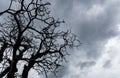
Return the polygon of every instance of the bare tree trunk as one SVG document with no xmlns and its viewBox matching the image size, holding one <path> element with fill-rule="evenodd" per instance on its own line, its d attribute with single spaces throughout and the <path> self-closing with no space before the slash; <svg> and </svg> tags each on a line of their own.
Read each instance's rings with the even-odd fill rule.
<svg viewBox="0 0 120 78">
<path fill-rule="evenodd" d="M 7 78 L 14 78 L 15 76 L 16 71 L 17 73 L 17 61 L 13 61 L 10 68 L 10 72 L 8 73 Z"/>
<path fill-rule="evenodd" d="M 7 78 L 16 78 L 20 76 L 21 74 L 21 78 L 28 78 L 28 75 L 31 68 L 36 67 L 42 68 L 42 69 L 46 75 L 46 70 L 53 70 L 57 68 L 61 63 L 64 59 L 64 58 L 67 53 L 67 49 L 69 48 L 78 47 L 79 43 L 79 39 L 75 36 L 77 35 L 72 34 L 71 31 L 60 31 L 59 28 L 60 24 L 65 22 L 58 19 L 56 20 L 52 15 L 51 17 L 48 7 L 51 4 L 48 2 L 42 2 L 42 0 L 30 0 L 29 3 L 24 2 L 28 0 L 16 0 L 17 4 L 14 4 L 14 0 L 9 0 L 11 1 L 9 5 L 8 9 L 4 10 L 5 11 L 0 12 L 0 16 L 3 16 L 5 19 L 5 21 L 1 21 L 0 24 L 0 44 L 2 44 L 0 51 L 0 65 L 3 65 L 0 67 L 4 69 L 5 70 L 0 70 L 0 78 L 3 78 L 4 76 Z M 18 61 L 25 61 L 29 62 L 25 65 L 22 72 L 20 73 L 16 71 L 20 70 L 22 69 L 17 69 L 17 65 Z M 15 9 L 14 9 L 13 5 L 16 5 L 20 7 Z M 8 14 L 4 16 L 3 14 Z M 37 69 L 40 70 L 42 70 L 41 69 Z M 22 66 L 24 65 L 23 63 Z M 37 64 L 39 65 L 34 65 Z M 9 64 L 9 68 L 8 66 Z"/>
<path fill-rule="evenodd" d="M 30 62 L 28 66 L 25 65 L 23 70 L 22 77 L 23 78 L 28 78 L 28 74 L 31 68 L 33 67 L 34 63 L 32 62 Z"/>
</svg>

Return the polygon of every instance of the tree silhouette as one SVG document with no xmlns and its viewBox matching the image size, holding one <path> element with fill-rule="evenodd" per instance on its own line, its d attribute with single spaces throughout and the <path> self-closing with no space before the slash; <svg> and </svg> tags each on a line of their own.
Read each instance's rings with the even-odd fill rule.
<svg viewBox="0 0 120 78">
<path fill-rule="evenodd" d="M 9 7 L 5 10 L 1 12 L 0 13 L 0 17 L 4 18 L 0 24 L 0 70 L 0 78 L 6 77 L 7 78 L 28 78 L 28 75 L 31 69 L 35 70 L 39 73 L 41 73 L 47 77 L 47 73 L 51 71 L 52 72 L 56 70 L 60 65 L 61 67 L 61 63 L 64 59 L 68 52 L 67 53 L 68 48 L 72 48 L 78 46 L 77 43 L 79 44 L 79 41 L 76 36 L 69 31 L 64 31 L 60 30 L 60 24 L 65 22 L 58 19 L 56 19 L 50 15 L 50 11 L 48 10 L 48 6 L 51 4 L 48 2 L 44 2 L 41 0 L 11 0 Z M 14 7 L 16 3 L 18 7 Z M 21 72 L 18 71 L 20 70 Z"/>
</svg>

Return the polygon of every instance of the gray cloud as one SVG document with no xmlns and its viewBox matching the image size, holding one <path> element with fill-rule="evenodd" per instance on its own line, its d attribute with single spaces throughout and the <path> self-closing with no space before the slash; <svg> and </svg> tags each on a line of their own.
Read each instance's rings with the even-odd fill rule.
<svg viewBox="0 0 120 78">
<path fill-rule="evenodd" d="M 119 13 L 118 3 L 120 3 L 118 0 L 112 1 L 114 0 L 107 1 L 109 0 L 100 1 L 102 0 L 59 0 L 58 2 L 57 0 L 53 11 L 55 12 L 54 16 L 63 17 L 66 21 L 65 27 L 66 26 L 71 27 L 75 33 L 79 36 L 80 39 L 83 44 L 82 44 L 80 49 L 76 52 L 73 52 L 77 54 L 71 56 L 71 58 L 77 59 L 75 61 L 71 59 L 70 60 L 74 67 L 74 64 L 76 64 L 75 66 L 79 64 L 81 64 L 77 67 L 79 68 L 79 66 L 84 69 L 84 68 L 93 66 L 96 64 L 97 60 L 97 59 L 101 58 L 101 56 L 103 53 L 104 45 L 106 44 L 107 40 L 120 34 L 116 31 L 117 29 L 116 25 L 117 23 L 117 17 Z M 80 63 L 80 60 L 83 60 L 82 56 L 81 58 L 82 53 L 85 59 L 89 60 L 91 62 L 87 62 L 86 60 L 84 62 Z M 110 63 L 110 61 L 106 61 L 106 63 L 102 66 L 105 67 L 109 67 Z M 69 69 L 67 64 L 66 66 L 67 70 Z M 78 57 L 74 56 L 76 55 L 80 56 Z M 96 60 L 96 62 L 93 62 L 93 60 Z M 71 78 L 75 78 L 77 77 L 73 77 Z M 65 69 L 61 70 L 64 71 L 64 70 Z M 77 78 L 79 78 L 78 76 Z"/>
<path fill-rule="evenodd" d="M 105 41 L 110 38 L 117 35 L 118 34 L 116 30 L 115 23 L 116 19 L 115 15 L 117 15 L 118 8 L 115 8 L 118 6 L 108 4 L 109 2 L 105 0 L 104 1 L 98 0 L 67 0 L 64 1 L 63 0 L 57 1 L 55 6 L 57 7 L 54 10 L 56 15 L 59 17 L 59 15 L 66 19 L 67 24 L 65 24 L 65 25 L 70 27 L 74 29 L 75 33 L 77 30 L 78 36 L 79 36 L 82 43 L 86 45 L 83 49 L 88 49 L 86 53 L 87 53 L 87 56 L 91 58 L 91 57 L 95 57 L 96 59 L 100 54 L 101 56 L 101 52 L 103 44 L 105 44 Z M 99 11 L 98 8 L 103 9 L 103 12 L 98 14 L 99 15 L 95 15 L 96 11 L 100 12 Z M 89 14 L 89 10 L 92 10 L 92 8 L 94 12 L 90 16 L 86 13 L 88 12 Z M 98 5 L 94 7 L 97 9 L 94 9 L 93 5 Z M 73 7 L 78 7 L 77 11 L 74 10 L 77 9 Z M 81 9 L 81 7 L 83 8 L 85 9 Z M 81 13 L 77 13 L 80 12 L 82 12 Z M 83 12 L 80 11 L 85 11 Z M 60 13 L 62 14 L 59 14 Z"/>
<path fill-rule="evenodd" d="M 118 22 L 118 20 L 117 19 L 120 12 L 119 11 L 119 7 L 120 1 L 118 0 L 80 0 L 50 0 L 52 4 L 50 9 L 52 10 L 52 15 L 56 17 L 56 18 L 65 19 L 66 23 L 64 24 L 63 29 L 67 27 L 70 28 L 72 28 L 72 31 L 76 33 L 80 39 L 83 44 L 81 45 L 80 49 L 74 52 L 71 52 L 72 55 L 67 59 L 70 61 L 69 63 L 65 64 L 65 67 L 60 69 L 59 73 L 58 71 L 59 78 L 64 78 L 65 75 L 70 75 L 74 73 L 77 73 L 70 69 L 73 67 L 80 70 L 84 70 L 85 68 L 89 68 L 96 65 L 99 58 L 101 58 L 101 57 L 103 53 L 104 45 L 106 44 L 107 40 L 118 35 L 119 35 L 116 25 Z M 106 60 L 102 66 L 103 68 L 107 68 L 112 67 L 111 60 Z M 79 78 L 79 76 L 78 75 L 74 75 L 70 77 L 73 78 Z M 51 78 L 55 78 L 52 76 L 51 74 Z M 96 78 L 96 76 L 95 76 L 91 78 Z M 88 78 L 86 77 L 80 77 L 83 78 Z M 3 7 L 5 6 L 3 5 L 2 5 Z M 73 73 L 69 73 L 72 72 L 73 71 Z M 82 63 L 81 61 L 82 59 Z M 114 76 L 112 77 L 114 78 Z"/>
<path fill-rule="evenodd" d="M 87 49 L 88 49 L 87 54 L 88 57 L 99 57 L 101 54 L 100 50 L 101 51 L 103 47 L 103 46 L 108 39 L 117 35 L 118 35 L 118 31 L 117 33 L 116 28 L 117 30 L 116 25 L 116 19 L 115 15 L 119 14 L 118 13 L 118 7 L 117 9 L 115 5 L 107 5 L 109 6 L 101 5 L 99 3 L 100 7 L 102 7 L 104 10 L 104 12 L 95 16 L 95 17 L 91 15 L 90 17 L 88 16 L 89 17 L 84 17 L 87 19 L 83 19 L 82 22 L 79 23 L 78 21 L 78 28 L 77 26 L 79 36 L 80 36 L 81 41 L 83 41 L 83 45 L 85 43 L 87 43 L 87 47 L 84 48 Z M 83 14 L 86 16 L 87 16 L 87 14 Z M 90 20 L 86 20 L 88 19 L 90 18 Z M 96 8 L 98 9 L 100 8 L 97 8 L 97 5 Z M 94 3 L 93 5 L 95 5 Z M 95 9 L 94 11 L 96 11 Z M 106 7 L 103 7 L 104 6 Z"/>
<path fill-rule="evenodd" d="M 112 60 L 108 60 L 104 63 L 103 67 L 106 68 L 110 68 L 112 66 L 111 61 Z"/>
<path fill-rule="evenodd" d="M 90 67 L 96 64 L 94 61 L 89 61 L 91 62 L 82 62 L 79 64 L 80 66 L 81 71 L 82 69 Z"/>
</svg>

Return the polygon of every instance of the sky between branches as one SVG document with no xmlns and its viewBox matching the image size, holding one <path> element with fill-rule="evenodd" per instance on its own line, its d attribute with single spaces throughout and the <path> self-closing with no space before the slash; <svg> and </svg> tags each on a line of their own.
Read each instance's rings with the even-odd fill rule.
<svg viewBox="0 0 120 78">
<path fill-rule="evenodd" d="M 52 13 L 52 15 L 56 18 L 64 19 L 66 22 L 62 27 L 62 29 L 67 28 L 71 28 L 73 32 L 77 34 L 77 35 L 80 39 L 82 43 L 82 44 L 79 49 L 76 49 L 71 52 L 71 56 L 68 57 L 69 62 L 66 63 L 64 69 L 61 69 L 59 73 L 59 78 L 119 78 L 120 76 L 119 71 L 120 73 L 120 56 L 119 58 L 120 52 L 120 7 L 120 0 L 47 0 L 52 2 L 51 3 L 50 9 Z M 7 4 L 7 0 L 1 0 L 0 11 L 4 10 L 6 8 Z M 31 78 L 33 77 L 31 76 L 30 76 Z"/>
</svg>

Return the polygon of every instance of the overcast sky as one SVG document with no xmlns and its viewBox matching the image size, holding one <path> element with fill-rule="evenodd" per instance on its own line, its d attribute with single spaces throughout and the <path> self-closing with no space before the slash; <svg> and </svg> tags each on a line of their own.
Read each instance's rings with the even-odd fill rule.
<svg viewBox="0 0 120 78">
<path fill-rule="evenodd" d="M 82 44 L 79 49 L 75 49 L 75 50 L 71 52 L 71 57 L 70 55 L 68 59 L 69 61 L 65 66 L 65 68 L 61 70 L 63 72 L 60 72 L 59 78 L 120 78 L 120 34 L 120 0 L 50 0 L 54 2 L 52 2 L 52 14 L 57 17 L 65 19 L 66 23 L 64 27 L 72 28 L 73 32 L 75 32 L 81 40 Z"/>
<path fill-rule="evenodd" d="M 120 78 L 120 0 L 49 0 L 52 4 L 50 7 L 53 16 L 54 16 L 57 18 L 64 19 L 66 22 L 63 27 L 67 28 L 71 28 L 74 33 L 76 33 L 82 43 L 82 44 L 79 49 L 74 49 L 71 53 L 71 55 L 66 59 L 70 62 L 68 62 L 64 65 L 64 69 L 61 69 L 59 73 L 59 78 Z M 7 3 L 3 0 L 2 1 L 3 4 L 0 6 L 5 6 L 6 4 Z M 0 8 L 1 10 L 4 8 Z"/>
</svg>

